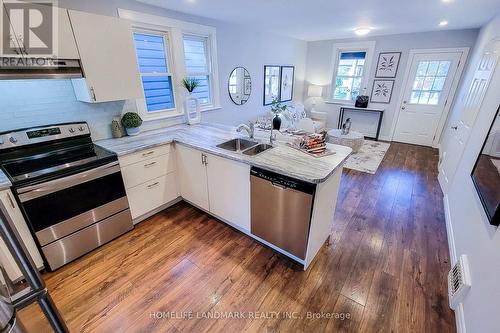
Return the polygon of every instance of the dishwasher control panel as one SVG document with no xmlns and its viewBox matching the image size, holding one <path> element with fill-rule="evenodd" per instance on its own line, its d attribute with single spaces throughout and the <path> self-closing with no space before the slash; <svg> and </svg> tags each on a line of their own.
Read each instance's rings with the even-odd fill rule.
<svg viewBox="0 0 500 333">
<path fill-rule="evenodd" d="M 252 167 L 250 172 L 252 176 L 260 178 L 266 180 L 270 182 L 274 185 L 280 187 L 297 190 L 298 191 L 313 194 L 315 193 L 316 185 L 314 184 L 303 181 L 286 176 L 270 171 L 262 169 L 256 167 Z"/>
</svg>

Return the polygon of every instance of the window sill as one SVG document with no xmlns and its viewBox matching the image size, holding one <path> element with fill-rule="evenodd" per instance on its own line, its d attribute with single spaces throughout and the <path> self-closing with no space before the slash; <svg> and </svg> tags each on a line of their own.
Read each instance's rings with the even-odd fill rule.
<svg viewBox="0 0 500 333">
<path fill-rule="evenodd" d="M 201 112 L 209 111 L 213 111 L 222 109 L 222 107 L 220 106 L 215 106 L 211 105 L 211 106 L 202 107 L 201 110 Z"/>
</svg>

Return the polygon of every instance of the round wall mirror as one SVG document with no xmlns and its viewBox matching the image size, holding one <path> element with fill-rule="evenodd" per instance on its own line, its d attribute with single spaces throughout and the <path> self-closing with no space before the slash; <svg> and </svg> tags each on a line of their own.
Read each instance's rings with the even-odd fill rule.
<svg viewBox="0 0 500 333">
<path fill-rule="evenodd" d="M 251 94 L 252 86 L 251 78 L 249 72 L 243 67 L 236 67 L 231 73 L 228 83 L 228 89 L 231 100 L 237 105 L 241 105 L 245 104 L 248 100 Z"/>
</svg>

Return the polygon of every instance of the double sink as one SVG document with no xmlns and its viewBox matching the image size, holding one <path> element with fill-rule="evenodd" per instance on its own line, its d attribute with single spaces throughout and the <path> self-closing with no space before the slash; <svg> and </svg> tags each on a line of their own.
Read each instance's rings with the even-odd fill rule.
<svg viewBox="0 0 500 333">
<path fill-rule="evenodd" d="M 241 153 L 246 154 L 244 155 L 254 156 L 274 147 L 272 145 L 263 143 L 258 143 L 258 142 L 241 138 L 235 138 L 220 144 L 216 147 L 231 151 Z"/>
</svg>

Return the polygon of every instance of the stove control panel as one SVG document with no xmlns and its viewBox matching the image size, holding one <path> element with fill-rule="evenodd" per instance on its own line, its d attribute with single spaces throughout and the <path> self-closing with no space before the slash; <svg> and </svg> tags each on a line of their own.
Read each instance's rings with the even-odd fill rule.
<svg viewBox="0 0 500 333">
<path fill-rule="evenodd" d="M 0 150 L 10 148 L 19 147 L 32 144 L 68 138 L 83 136 L 90 136 L 90 129 L 87 123 L 70 123 L 66 124 L 62 124 L 16 130 L 13 131 L 0 133 Z"/>
</svg>

